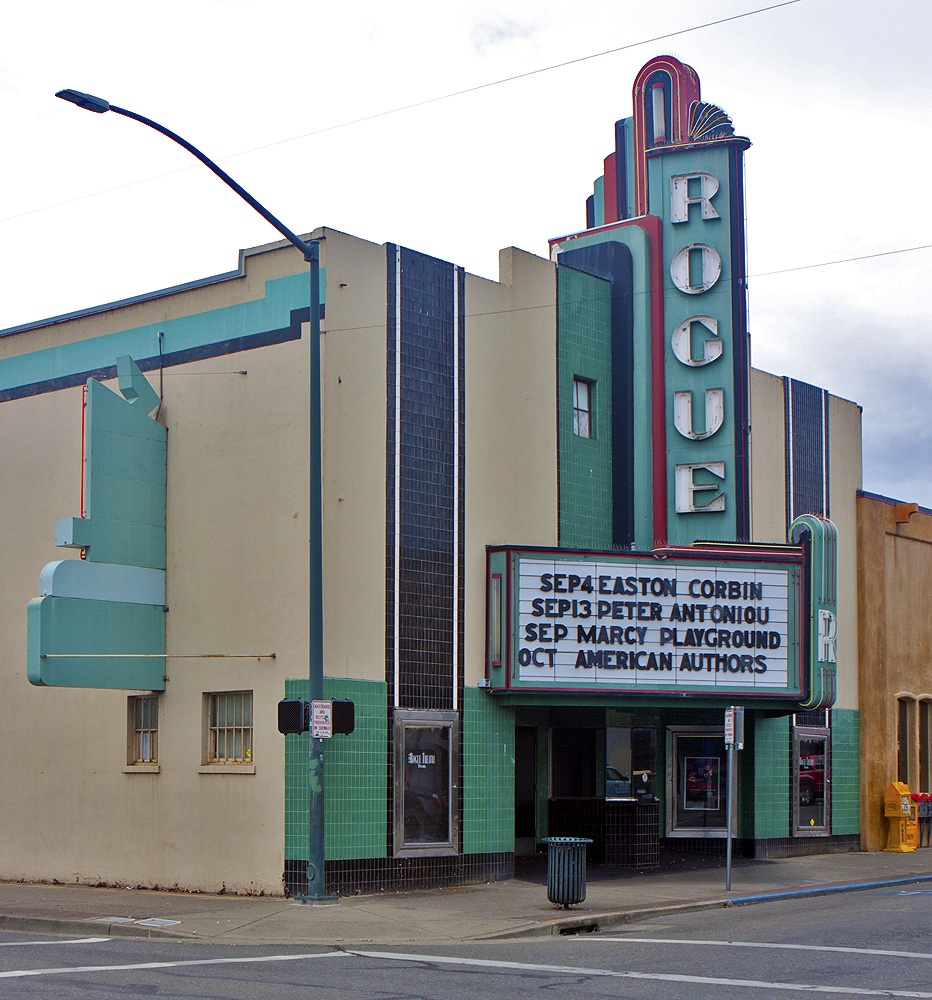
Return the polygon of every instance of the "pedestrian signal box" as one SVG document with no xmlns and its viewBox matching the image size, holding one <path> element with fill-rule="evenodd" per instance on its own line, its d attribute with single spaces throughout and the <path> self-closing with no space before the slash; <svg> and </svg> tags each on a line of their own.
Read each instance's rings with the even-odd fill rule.
<svg viewBox="0 0 932 1000">
<path fill-rule="evenodd" d="M 311 729 L 311 702 L 300 699 L 284 699 L 278 702 L 278 731 L 284 735 L 305 733 Z M 332 708 L 332 720 L 331 731 L 333 735 L 347 735 L 353 733 L 355 728 L 355 706 L 353 700 L 343 699 L 336 699 L 331 702 Z"/>
</svg>

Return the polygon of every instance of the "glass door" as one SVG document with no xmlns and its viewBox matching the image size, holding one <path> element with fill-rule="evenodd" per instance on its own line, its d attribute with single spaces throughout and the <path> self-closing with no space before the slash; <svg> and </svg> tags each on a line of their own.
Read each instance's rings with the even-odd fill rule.
<svg viewBox="0 0 932 1000">
<path fill-rule="evenodd" d="M 829 736 L 825 733 L 796 729 L 794 736 L 794 823 L 796 835 L 827 835 L 830 830 L 830 772 L 829 768 L 830 754 Z"/>
</svg>

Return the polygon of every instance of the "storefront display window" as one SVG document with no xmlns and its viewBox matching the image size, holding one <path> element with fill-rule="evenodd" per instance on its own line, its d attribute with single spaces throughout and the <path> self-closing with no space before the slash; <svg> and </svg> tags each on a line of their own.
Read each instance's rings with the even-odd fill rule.
<svg viewBox="0 0 932 1000">
<path fill-rule="evenodd" d="M 672 730 L 668 732 L 669 765 L 672 770 L 668 784 L 668 835 L 682 837 L 711 836 L 724 836 L 727 814 L 727 760 L 723 730 Z"/>
<path fill-rule="evenodd" d="M 622 798 L 654 795 L 654 774 L 656 758 L 656 734 L 654 729 L 609 725 L 606 730 L 606 769 L 605 792 L 606 798 Z"/>
<path fill-rule="evenodd" d="M 394 852 L 396 856 L 437 856 L 457 853 L 458 818 L 455 776 L 457 715 L 451 712 L 396 711 L 395 716 L 395 771 Z"/>
</svg>

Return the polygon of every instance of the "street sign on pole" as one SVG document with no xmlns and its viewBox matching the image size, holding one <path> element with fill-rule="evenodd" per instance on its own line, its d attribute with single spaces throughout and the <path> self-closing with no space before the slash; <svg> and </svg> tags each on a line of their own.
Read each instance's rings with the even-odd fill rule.
<svg viewBox="0 0 932 1000">
<path fill-rule="evenodd" d="M 744 737 L 744 706 L 732 706 L 725 709 L 724 731 L 726 748 L 733 745 L 738 749 L 743 749 Z"/>
<path fill-rule="evenodd" d="M 332 702 L 328 700 L 313 700 L 311 704 L 311 737 L 318 739 L 325 739 L 332 737 Z"/>
<path fill-rule="evenodd" d="M 724 720 L 724 731 L 727 754 L 726 838 L 726 892 L 731 890 L 732 839 L 733 833 L 732 819 L 735 802 L 736 780 L 736 750 L 743 749 L 744 737 L 744 706 L 731 706 L 725 709 Z"/>
</svg>

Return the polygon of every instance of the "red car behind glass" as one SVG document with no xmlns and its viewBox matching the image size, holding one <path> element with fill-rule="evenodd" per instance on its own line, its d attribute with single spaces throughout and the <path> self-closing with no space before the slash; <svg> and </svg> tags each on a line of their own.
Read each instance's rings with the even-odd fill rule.
<svg viewBox="0 0 932 1000">
<path fill-rule="evenodd" d="M 824 755 L 801 757 L 799 761 L 799 806 L 807 806 L 824 798 Z"/>
</svg>

